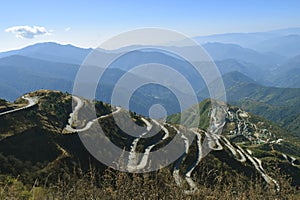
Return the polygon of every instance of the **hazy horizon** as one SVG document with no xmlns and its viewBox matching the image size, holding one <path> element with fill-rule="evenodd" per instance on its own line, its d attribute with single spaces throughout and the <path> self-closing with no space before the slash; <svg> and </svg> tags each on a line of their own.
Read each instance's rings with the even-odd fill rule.
<svg viewBox="0 0 300 200">
<path fill-rule="evenodd" d="M 300 1 L 272 1 L 272 3 L 261 2 L 257 0 L 249 2 L 241 1 L 193 1 L 189 2 L 173 1 L 167 1 L 161 2 L 157 1 L 145 2 L 130 1 L 130 2 L 117 1 L 111 2 L 100 1 L 78 2 L 66 1 L 54 3 L 50 1 L 37 2 L 32 0 L 24 2 L 18 1 L 2 3 L 0 15 L 2 22 L 0 26 L 1 47 L 0 52 L 16 49 L 27 46 L 31 44 L 50 41 L 65 44 L 70 44 L 85 48 L 95 48 L 104 41 L 117 34 L 134 29 L 148 27 L 165 28 L 180 32 L 190 37 L 229 33 L 237 33 L 262 32 L 293 27 L 300 27 L 300 16 L 297 11 L 300 6 Z"/>
<path fill-rule="evenodd" d="M 79 48 L 88 49 L 94 49 L 98 47 L 97 45 L 95 46 L 83 46 L 72 43 L 58 41 L 49 39 L 50 40 L 40 41 L 35 41 L 16 47 L 14 47 L 10 49 L 2 50 L 0 47 L 0 53 L 2 53 L 10 51 L 17 50 L 30 46 L 41 43 L 55 43 L 63 45 L 71 45 Z M 264 31 L 243 32 L 230 32 L 218 33 L 214 33 L 206 35 L 199 35 L 191 36 L 191 38 L 202 37 L 206 37 L 223 35 L 230 34 L 247 34 L 264 33 L 271 32 L 275 31 L 293 29 L 300 29 L 300 25 L 299 27 L 290 27 L 279 29 L 275 29 Z M 100 43 L 103 42 L 105 41 L 100 41 Z M 114 35 L 110 36 L 113 37 L 113 36 Z M 107 39 L 109 39 L 108 37 Z"/>
</svg>

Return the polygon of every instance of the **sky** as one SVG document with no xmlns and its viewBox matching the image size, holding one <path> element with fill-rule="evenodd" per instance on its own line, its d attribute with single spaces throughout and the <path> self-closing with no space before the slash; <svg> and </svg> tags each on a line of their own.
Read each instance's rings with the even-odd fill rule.
<svg viewBox="0 0 300 200">
<path fill-rule="evenodd" d="M 94 48 L 100 45 L 104 41 L 117 34 L 134 29 L 146 27 L 156 27 L 169 29 L 178 31 L 190 37 L 197 36 L 215 34 L 237 32 L 258 32 L 293 27 L 300 27 L 300 16 L 299 12 L 300 4 L 300 0 L 197 0 L 192 1 L 184 0 L 113 0 L 109 1 L 95 0 L 45 0 L 41 1 L 27 0 L 12 0 L 1 2 L 0 13 L 0 52 L 15 49 L 36 43 L 49 41 L 56 42 L 63 44 L 71 44 L 86 48 L 90 47 Z"/>
</svg>

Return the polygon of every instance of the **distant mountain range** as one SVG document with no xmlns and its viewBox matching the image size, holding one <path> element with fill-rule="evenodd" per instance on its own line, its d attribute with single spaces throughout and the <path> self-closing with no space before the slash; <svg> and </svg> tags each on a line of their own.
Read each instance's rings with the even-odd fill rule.
<svg viewBox="0 0 300 200">
<path fill-rule="evenodd" d="M 204 48 L 215 61 L 223 74 L 232 71 L 240 71 L 253 79 L 264 85 L 282 87 L 299 87 L 299 82 L 295 75 L 298 70 L 298 63 L 300 52 L 299 37 L 298 33 L 299 29 L 289 29 L 272 32 L 241 34 L 227 34 L 207 37 L 206 43 L 202 45 Z M 69 45 L 62 45 L 50 42 L 48 43 L 41 43 L 29 46 L 22 49 L 0 53 L 0 58 L 3 58 L 14 55 L 18 55 L 58 63 L 66 63 L 80 65 L 86 57 L 93 49 L 84 49 Z M 263 41 L 257 40 L 258 45 L 255 47 L 251 46 L 242 47 L 238 40 L 246 41 L 250 35 L 252 39 L 265 37 Z M 122 49 L 119 51 L 109 51 L 102 49 L 98 49 L 98 57 L 110 57 L 127 49 Z M 187 52 L 193 52 L 193 47 L 176 47 Z M 120 69 L 127 68 L 124 64 L 132 62 L 128 58 L 127 62 L 123 60 L 123 64 L 119 66 Z M 195 61 L 202 61 L 195 55 L 193 55 Z M 231 39 L 235 40 L 236 44 L 229 43 Z M 202 36 L 195 39 L 201 42 Z M 232 38 L 222 40 L 218 39 L 219 37 L 224 38 Z M 161 58 L 162 52 L 157 53 Z M 284 81 L 286 76 L 289 81 Z M 259 37 L 255 35 L 260 35 Z"/>
<path fill-rule="evenodd" d="M 1 97 L 10 100 L 15 100 L 17 96 L 19 96 L 29 91 L 33 91 L 39 89 L 45 88 L 52 89 L 59 89 L 62 91 L 71 91 L 74 79 L 76 75 L 78 69 L 78 65 L 63 63 L 52 62 L 48 61 L 31 58 L 18 55 L 14 55 L 0 59 L 0 66 L 1 70 L 0 81 L 0 89 Z"/>
<path fill-rule="evenodd" d="M 202 45 L 204 48 L 215 61 L 227 59 L 234 59 L 238 61 L 241 61 L 254 64 L 263 69 L 267 69 L 279 63 L 281 63 L 286 59 L 282 56 L 279 56 L 275 54 L 268 53 L 260 53 L 254 50 L 248 48 L 244 48 L 236 44 L 213 43 L 212 43 L 207 43 Z"/>
<path fill-rule="evenodd" d="M 54 89 L 58 89 L 71 92 L 72 84 L 81 63 L 85 57 L 90 53 L 92 49 L 83 49 L 69 45 L 62 45 L 54 43 L 41 43 L 18 50 L 0 53 L 0 65 L 3 72 L 0 76 L 0 85 L 2 97 L 8 99 L 12 100 L 23 93 L 41 88 Z M 285 60 L 283 56 L 277 56 L 269 54 L 262 54 L 250 49 L 247 49 L 237 45 L 216 43 L 208 43 L 203 46 L 213 58 L 222 74 L 238 71 L 248 76 L 262 85 L 282 87 L 299 87 L 298 70 L 299 72 L 299 56 Z M 195 75 L 195 71 L 181 60 L 167 55 L 161 52 L 142 52 L 136 51 L 127 55 L 127 58 L 120 60 L 114 63 L 114 67 L 124 71 L 128 70 L 132 65 L 146 63 L 154 59 L 158 62 L 169 65 L 180 71 L 180 73 L 185 74 L 189 81 L 193 84 L 196 91 L 199 91 L 205 87 L 203 80 Z M 99 50 L 98 52 L 99 56 L 110 56 L 116 53 L 111 51 Z M 140 58 L 132 63 L 132 56 Z M 172 77 L 164 76 L 172 83 Z M 188 47 L 180 47 L 184 49 Z M 22 85 L 18 84 L 22 81 Z"/>
<path fill-rule="evenodd" d="M 300 28 L 298 27 L 294 27 L 296 28 L 291 28 L 274 30 L 270 31 L 263 32 L 259 32 L 239 33 L 232 33 L 216 34 L 212 35 L 202 36 L 195 37 L 196 40 L 201 43 L 213 42 L 228 43 L 239 44 L 246 47 L 246 46 L 250 47 L 251 45 L 260 43 L 260 42 L 278 37 L 288 35 L 296 34 L 300 34 Z"/>
<path fill-rule="evenodd" d="M 299 46 L 300 40 L 300 28 L 289 28 L 287 29 L 282 29 L 271 31 L 265 32 L 243 33 L 233 33 L 204 36 L 195 37 L 195 40 L 202 44 L 210 42 L 216 42 L 230 44 L 237 44 L 243 46 L 241 47 L 250 48 L 256 50 L 260 52 L 265 53 L 271 52 L 277 54 L 288 57 L 292 57 L 300 54 L 300 50 Z"/>
<path fill-rule="evenodd" d="M 285 61 L 285 62 L 278 66 L 278 67 L 269 73 L 271 74 L 269 77 L 269 82 L 272 82 L 274 86 L 281 87 L 286 87 L 299 88 L 300 86 L 300 55 L 299 55 Z"/>
<path fill-rule="evenodd" d="M 203 47 L 214 60 L 223 77 L 229 102 L 240 106 L 262 116 L 279 123 L 284 127 L 291 127 L 290 121 L 296 123 L 299 118 L 299 89 L 292 88 L 300 88 L 300 45 L 296 42 L 299 40 L 300 28 L 294 28 L 269 32 L 255 33 L 227 34 L 194 38 L 200 42 L 204 42 Z M 17 50 L 0 53 L 0 97 L 13 101 L 22 94 L 40 89 L 48 89 L 72 92 L 73 83 L 81 63 L 93 49 L 84 49 L 69 45 L 63 45 L 50 42 L 36 44 Z M 96 98 L 105 102 L 110 102 L 113 89 L 119 78 L 134 66 L 148 63 L 152 61 L 170 66 L 184 76 L 191 84 L 193 88 L 198 94 L 198 102 L 207 97 L 206 87 L 204 81 L 189 64 L 183 60 L 160 51 L 135 51 L 129 53 L 124 57 L 114 62 L 101 81 L 102 85 L 101 91 L 97 90 Z M 138 89 L 131 100 L 132 104 L 131 110 L 148 116 L 148 108 L 155 103 L 161 103 L 166 106 L 169 114 L 175 113 L 180 111 L 178 103 L 175 99 L 174 94 L 165 88 L 152 85 Z M 112 51 L 97 48 L 97 56 L 103 58 L 116 55 L 126 50 Z M 177 80 L 171 76 L 160 74 L 168 86 Z M 145 79 L 152 79 L 146 74 L 142 76 L 128 73 L 132 80 Z M 171 47 L 193 53 L 193 47 Z M 193 55 L 194 61 L 201 62 L 197 55 Z M 296 125 L 290 130 L 295 133 L 298 129 Z M 124 95 L 128 92 L 124 87 Z M 286 114 L 277 114 L 285 111 Z"/>
<path fill-rule="evenodd" d="M 84 59 L 92 50 L 93 49 L 86 49 L 80 48 L 70 45 L 63 45 L 51 42 L 46 42 L 48 43 L 38 43 L 18 50 L 14 50 L 6 52 L 0 53 L 0 58 L 6 57 L 14 55 L 18 55 L 43 60 L 54 62 L 65 63 L 77 64 L 81 64 Z"/>
<path fill-rule="evenodd" d="M 260 53 L 254 50 L 248 48 L 244 48 L 236 44 L 211 43 L 207 43 L 203 45 L 203 47 L 215 61 L 221 72 L 223 74 L 233 71 L 238 71 L 243 73 L 255 80 L 259 83 L 267 86 L 288 87 L 299 87 L 299 82 L 296 75 L 298 70 L 300 51 L 298 56 L 287 58 L 283 55 L 279 55 L 275 53 Z M 5 66 L 9 65 L 13 66 L 22 64 L 25 57 L 51 62 L 44 65 L 48 67 L 45 71 L 52 70 L 48 68 L 58 68 L 54 66 L 58 63 L 63 64 L 70 64 L 79 66 L 92 49 L 84 49 L 69 45 L 62 45 L 55 43 L 40 43 L 18 50 L 0 53 L 0 65 Z M 156 59 L 157 61 L 172 65 L 178 63 L 182 63 L 182 61 L 176 58 L 169 57 L 161 52 L 148 52 L 148 55 L 152 54 L 150 59 Z M 116 63 L 116 67 L 122 70 L 128 69 L 128 64 L 132 65 L 132 60 L 130 56 L 136 56 L 140 59 L 138 63 L 146 63 L 150 58 L 144 55 L 144 60 L 137 55 L 132 55 L 137 53 L 142 55 L 146 52 L 134 52 L 125 59 L 122 60 L 122 63 Z M 114 56 L 117 52 L 102 50 L 104 49 L 98 49 L 97 55 L 100 57 Z M 192 52 L 191 47 L 179 47 L 184 51 Z M 27 66 L 23 66 L 23 70 L 26 67 L 30 67 L 30 62 L 27 58 Z M 23 56 L 23 58 L 19 58 L 13 57 L 8 59 L 9 56 Z M 193 74 L 196 72 L 184 70 L 189 74 Z M 37 61 L 31 60 L 35 66 Z M 299 49 L 300 45 L 296 45 L 297 49 Z M 195 61 L 197 61 L 197 56 L 195 55 Z M 200 84 L 199 89 L 204 86 Z M 284 81 L 286 76 L 288 81 Z M 177 69 L 181 69 L 180 67 L 176 67 Z"/>
</svg>

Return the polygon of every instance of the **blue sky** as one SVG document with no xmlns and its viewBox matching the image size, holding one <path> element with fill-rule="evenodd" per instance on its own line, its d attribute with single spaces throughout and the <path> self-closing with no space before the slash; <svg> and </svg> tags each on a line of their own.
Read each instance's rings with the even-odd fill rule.
<svg viewBox="0 0 300 200">
<path fill-rule="evenodd" d="M 76 1 L 66 0 L 47 0 L 41 1 L 25 0 L 9 0 L 11 1 L 1 2 L 0 13 L 0 36 L 1 40 L 0 51 L 4 51 L 14 49 L 38 42 L 52 41 L 65 44 L 68 43 L 83 47 L 95 47 L 105 40 L 118 33 L 141 27 L 155 27 L 166 28 L 178 31 L 190 36 L 206 35 L 213 34 L 233 32 L 254 32 L 271 30 L 292 27 L 300 27 L 300 16 L 299 12 L 300 4 L 300 0 L 247 0 L 199 0 L 195 1 L 163 0 L 158 1 L 154 0 L 109 1 L 95 0 Z M 41 31 L 39 35 L 30 39 L 22 37 L 16 38 L 15 29 L 7 29 L 16 26 L 22 26 L 31 27 L 33 31 Z M 46 28 L 43 32 L 33 26 Z"/>
</svg>

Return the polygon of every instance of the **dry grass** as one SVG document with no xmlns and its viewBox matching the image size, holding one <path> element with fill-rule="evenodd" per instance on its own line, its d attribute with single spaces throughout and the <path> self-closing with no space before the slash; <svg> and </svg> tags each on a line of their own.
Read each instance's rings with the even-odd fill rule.
<svg viewBox="0 0 300 200">
<path fill-rule="evenodd" d="M 300 199 L 299 191 L 289 185 L 289 181 L 283 178 L 279 180 L 281 187 L 281 191 L 277 192 L 272 189 L 262 185 L 261 180 L 246 182 L 238 177 L 229 182 L 223 183 L 222 179 L 213 185 L 205 183 L 199 183 L 198 190 L 192 195 L 186 195 L 183 188 L 179 188 L 175 183 L 169 170 L 163 169 L 156 173 L 138 174 L 132 174 L 107 170 L 104 175 L 97 178 L 97 174 L 93 169 L 87 173 L 77 172 L 71 175 L 67 173 L 60 176 L 55 183 L 50 184 L 46 183 L 40 184 L 37 179 L 31 186 L 25 186 L 17 179 L 9 179 L 2 181 L 0 188 L 0 199 L 64 199 L 68 200 L 85 199 L 135 199 L 139 200 L 146 199 L 219 199 L 229 200 L 236 199 L 240 200 L 275 199 Z M 206 177 L 197 177 L 200 179 Z"/>
</svg>

